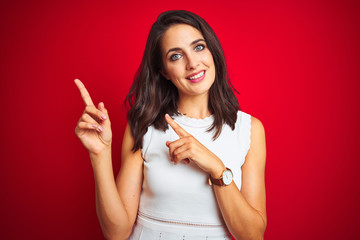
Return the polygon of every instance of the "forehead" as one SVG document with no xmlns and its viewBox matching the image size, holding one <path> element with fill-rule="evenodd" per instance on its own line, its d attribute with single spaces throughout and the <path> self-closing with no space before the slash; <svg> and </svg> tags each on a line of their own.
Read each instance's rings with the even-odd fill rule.
<svg viewBox="0 0 360 240">
<path fill-rule="evenodd" d="M 195 28 L 189 25 L 185 24 L 178 24 L 171 26 L 165 33 L 161 41 L 163 51 L 167 51 L 169 49 L 179 47 L 183 47 L 190 46 L 193 41 L 199 39 L 204 39 L 204 38 L 200 31 L 199 31 Z"/>
</svg>

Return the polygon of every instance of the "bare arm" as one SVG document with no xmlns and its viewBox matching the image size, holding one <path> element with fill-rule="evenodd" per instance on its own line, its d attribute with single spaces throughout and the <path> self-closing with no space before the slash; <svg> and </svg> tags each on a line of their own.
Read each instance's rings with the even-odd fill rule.
<svg viewBox="0 0 360 240">
<path fill-rule="evenodd" d="M 98 162 L 103 161 L 103 165 L 100 164 L 94 168 L 95 181 L 96 185 L 96 203 L 98 216 L 104 235 L 109 239 L 125 239 L 130 235 L 136 218 L 139 202 L 141 190 L 143 173 L 143 161 L 140 150 L 135 153 L 131 151 L 133 144 L 133 139 L 131 135 L 129 126 L 127 126 L 124 134 L 122 150 L 122 165 L 115 183 L 112 170 L 111 158 L 109 156 L 94 160 Z"/>
<path fill-rule="evenodd" d="M 80 92 L 86 106 L 84 111 L 75 129 L 76 134 L 89 152 L 90 158 L 94 173 L 96 197 L 96 209 L 98 217 L 104 236 L 108 239 L 126 239 L 130 233 L 136 216 L 138 201 L 134 200 L 139 198 L 141 189 L 142 175 L 142 160 L 140 151 L 133 153 L 131 150 L 133 141 L 128 126 L 124 134 L 122 158 L 122 165 L 117 182 L 115 182 L 112 166 L 111 149 L 112 136 L 109 116 L 107 111 L 102 103 L 96 108 L 92 101 L 88 92 L 80 80 L 74 80 Z M 125 203 L 129 198 L 129 196 L 134 196 L 133 202 L 131 204 Z M 130 182 L 129 186 L 124 182 Z M 131 183 L 138 182 L 138 185 Z"/>
<path fill-rule="evenodd" d="M 134 144 L 133 138 L 131 134 L 129 125 L 127 125 L 124 136 L 122 150 L 122 163 L 120 171 L 116 180 L 117 188 L 121 199 L 127 212 L 127 215 L 129 224 L 126 235 L 127 238 L 130 234 L 136 219 L 140 198 L 142 188 L 143 176 L 143 159 L 141 154 L 141 150 L 137 150 L 135 153 L 131 150 Z"/>
</svg>

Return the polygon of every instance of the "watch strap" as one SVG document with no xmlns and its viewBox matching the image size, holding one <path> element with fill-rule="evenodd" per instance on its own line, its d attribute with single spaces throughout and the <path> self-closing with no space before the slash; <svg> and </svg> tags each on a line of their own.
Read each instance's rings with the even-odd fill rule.
<svg viewBox="0 0 360 240">
<path fill-rule="evenodd" d="M 213 185 L 212 184 L 219 186 L 223 186 L 225 185 L 223 179 L 224 172 L 228 170 L 231 172 L 233 172 L 228 168 L 226 168 L 222 173 L 221 177 L 218 179 L 212 178 L 211 174 L 209 178 L 209 185 Z"/>
<path fill-rule="evenodd" d="M 209 183 L 210 185 L 215 184 L 213 185 L 223 186 L 225 185 L 222 179 L 223 178 L 217 179 L 215 179 L 211 177 L 211 176 L 210 174 Z"/>
</svg>

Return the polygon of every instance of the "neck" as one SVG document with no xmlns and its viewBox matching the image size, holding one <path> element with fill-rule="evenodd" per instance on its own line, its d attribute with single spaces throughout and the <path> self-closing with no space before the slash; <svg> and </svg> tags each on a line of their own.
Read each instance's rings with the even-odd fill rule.
<svg viewBox="0 0 360 240">
<path fill-rule="evenodd" d="M 211 113 L 208 107 L 208 95 L 204 96 L 199 96 L 189 97 L 183 98 L 185 97 L 180 97 L 178 103 L 178 111 L 184 115 L 188 117 L 199 119 L 202 119 L 210 116 L 212 114 Z"/>
</svg>

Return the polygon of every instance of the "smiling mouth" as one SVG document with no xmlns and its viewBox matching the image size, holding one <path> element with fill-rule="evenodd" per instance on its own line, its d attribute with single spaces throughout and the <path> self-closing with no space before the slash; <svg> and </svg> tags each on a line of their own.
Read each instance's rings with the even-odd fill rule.
<svg viewBox="0 0 360 240">
<path fill-rule="evenodd" d="M 203 71 L 199 72 L 199 73 L 191 75 L 188 77 L 186 78 L 189 80 L 196 80 L 202 77 L 203 75 L 204 77 L 205 71 L 204 69 Z"/>
</svg>

